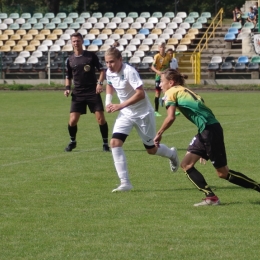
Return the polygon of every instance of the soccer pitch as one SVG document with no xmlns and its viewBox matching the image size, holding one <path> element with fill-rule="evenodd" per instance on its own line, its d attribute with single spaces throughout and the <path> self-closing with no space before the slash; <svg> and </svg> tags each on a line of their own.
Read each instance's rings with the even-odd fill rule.
<svg viewBox="0 0 260 260">
<path fill-rule="evenodd" d="M 197 208 L 192 205 L 198 202 L 205 196 L 190 183 L 180 168 L 174 175 L 170 170 L 168 160 L 157 156 L 147 155 L 134 129 L 127 139 L 124 148 L 127 158 L 133 190 L 125 193 L 110 193 L 119 184 L 111 154 L 102 152 L 102 141 L 98 126 L 92 113 L 82 116 L 78 125 L 77 148 L 70 153 L 63 152 L 69 140 L 67 125 L 69 116 L 70 98 L 65 98 L 62 91 L 24 91 L 18 92 L 2 91 L 0 95 L 1 112 L 0 183 L 0 259 L 8 260 L 21 259 L 50 259 L 129 260 L 186 259 L 190 260 L 221 259 L 229 260 L 260 259 L 260 194 L 254 191 L 241 188 L 218 178 L 210 162 L 197 166 L 223 203 L 219 206 L 201 207 Z M 207 92 L 195 91 L 202 96 L 221 123 L 224 130 L 229 168 L 239 171 L 260 182 L 259 165 L 260 149 L 259 151 L 260 92 Z M 196 127 L 180 114 L 172 127 L 165 132 L 162 143 L 177 147 L 181 160 L 190 141 L 197 131 Z M 110 137 L 117 113 L 106 115 L 109 126 Z M 165 108 L 160 108 L 161 117 L 156 118 L 158 130 L 166 114 Z M 148 92 L 150 97 L 153 105 L 154 92 Z"/>
</svg>

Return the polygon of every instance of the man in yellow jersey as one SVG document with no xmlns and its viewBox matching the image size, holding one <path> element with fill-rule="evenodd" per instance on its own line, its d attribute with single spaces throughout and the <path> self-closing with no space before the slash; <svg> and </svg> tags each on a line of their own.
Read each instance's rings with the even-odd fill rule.
<svg viewBox="0 0 260 260">
<path fill-rule="evenodd" d="M 165 70 L 170 67 L 170 63 L 172 59 L 171 55 L 166 53 L 165 48 L 167 47 L 166 46 L 165 42 L 163 42 L 158 45 L 159 51 L 159 53 L 154 56 L 154 60 L 152 65 L 151 68 L 156 74 L 155 77 L 155 97 L 154 101 L 155 105 L 155 116 L 161 116 L 158 111 L 159 107 L 159 100 L 161 92 L 160 84 L 161 78 L 161 73 Z"/>
</svg>

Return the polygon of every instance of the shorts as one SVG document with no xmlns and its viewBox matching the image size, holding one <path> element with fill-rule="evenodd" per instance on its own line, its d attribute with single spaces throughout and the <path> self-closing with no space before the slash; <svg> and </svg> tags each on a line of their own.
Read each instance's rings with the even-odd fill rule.
<svg viewBox="0 0 260 260">
<path fill-rule="evenodd" d="M 155 89 L 157 92 L 161 92 L 162 90 L 160 86 L 161 81 L 160 80 L 156 80 L 155 83 Z"/>
<path fill-rule="evenodd" d="M 155 122 L 154 111 L 150 111 L 147 115 L 141 117 L 135 118 L 130 118 L 124 115 L 124 114 L 120 112 L 115 122 L 113 130 L 113 133 L 117 133 L 124 134 L 128 136 L 133 128 L 135 128 L 144 145 L 149 147 L 150 146 L 154 146 L 154 142 L 153 140 L 156 134 L 156 127 Z"/>
<path fill-rule="evenodd" d="M 70 113 L 75 112 L 77 112 L 81 114 L 86 114 L 87 110 L 87 106 L 88 106 L 91 113 L 95 113 L 97 111 L 104 111 L 104 108 L 101 96 L 102 95 L 98 94 L 87 95 L 84 97 L 79 97 L 76 95 L 72 94 L 72 99 Z"/>
<path fill-rule="evenodd" d="M 200 156 L 206 160 L 210 160 L 215 168 L 217 169 L 223 167 L 227 165 L 227 160 L 225 147 L 224 140 L 223 130 L 220 124 L 216 123 L 217 124 L 207 125 L 205 128 L 202 133 L 198 133 L 192 140 L 187 150 L 188 152 L 199 155 Z"/>
</svg>

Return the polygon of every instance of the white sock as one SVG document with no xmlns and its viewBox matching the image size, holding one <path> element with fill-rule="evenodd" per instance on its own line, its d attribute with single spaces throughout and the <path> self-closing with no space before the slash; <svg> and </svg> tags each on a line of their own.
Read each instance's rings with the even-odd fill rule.
<svg viewBox="0 0 260 260">
<path fill-rule="evenodd" d="M 121 184 L 124 183 L 130 183 L 128 173 L 127 167 L 126 158 L 125 154 L 122 148 L 123 147 L 114 147 L 116 148 L 111 148 L 114 162 L 115 167 L 119 178 L 121 182 Z"/>
<path fill-rule="evenodd" d="M 159 146 L 157 151 L 155 155 L 161 156 L 164 157 L 169 158 L 169 159 L 173 157 L 173 151 L 165 145 L 164 144 L 160 144 L 160 146 Z"/>
</svg>

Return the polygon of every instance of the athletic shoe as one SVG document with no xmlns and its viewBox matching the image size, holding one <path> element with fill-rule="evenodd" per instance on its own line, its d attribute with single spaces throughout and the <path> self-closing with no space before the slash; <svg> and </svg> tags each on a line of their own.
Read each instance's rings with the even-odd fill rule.
<svg viewBox="0 0 260 260">
<path fill-rule="evenodd" d="M 156 117 L 160 117 L 162 115 L 160 114 L 159 114 L 156 110 L 154 113 Z"/>
<path fill-rule="evenodd" d="M 176 111 L 175 113 L 175 117 L 176 116 L 180 115 L 180 112 Z"/>
<path fill-rule="evenodd" d="M 178 170 L 179 166 L 179 160 L 177 152 L 177 149 L 174 147 L 171 148 L 171 149 L 174 153 L 172 158 L 170 160 L 170 167 L 171 171 L 176 172 Z"/>
<path fill-rule="evenodd" d="M 124 183 L 120 185 L 117 187 L 118 188 L 112 190 L 112 192 L 122 192 L 131 190 L 133 187 L 130 183 Z"/>
<path fill-rule="evenodd" d="M 215 206 L 220 204 L 220 201 L 218 197 L 217 196 L 213 196 L 211 197 L 207 197 L 202 200 L 202 202 L 194 204 L 194 206 L 208 206 L 212 205 Z"/>
<path fill-rule="evenodd" d="M 76 149 L 76 141 L 71 142 L 73 141 L 71 141 L 65 149 L 66 152 L 71 152 L 75 147 Z"/>
<path fill-rule="evenodd" d="M 103 144 L 103 151 L 106 152 L 110 152 L 110 149 L 108 145 L 107 144 Z"/>
</svg>

